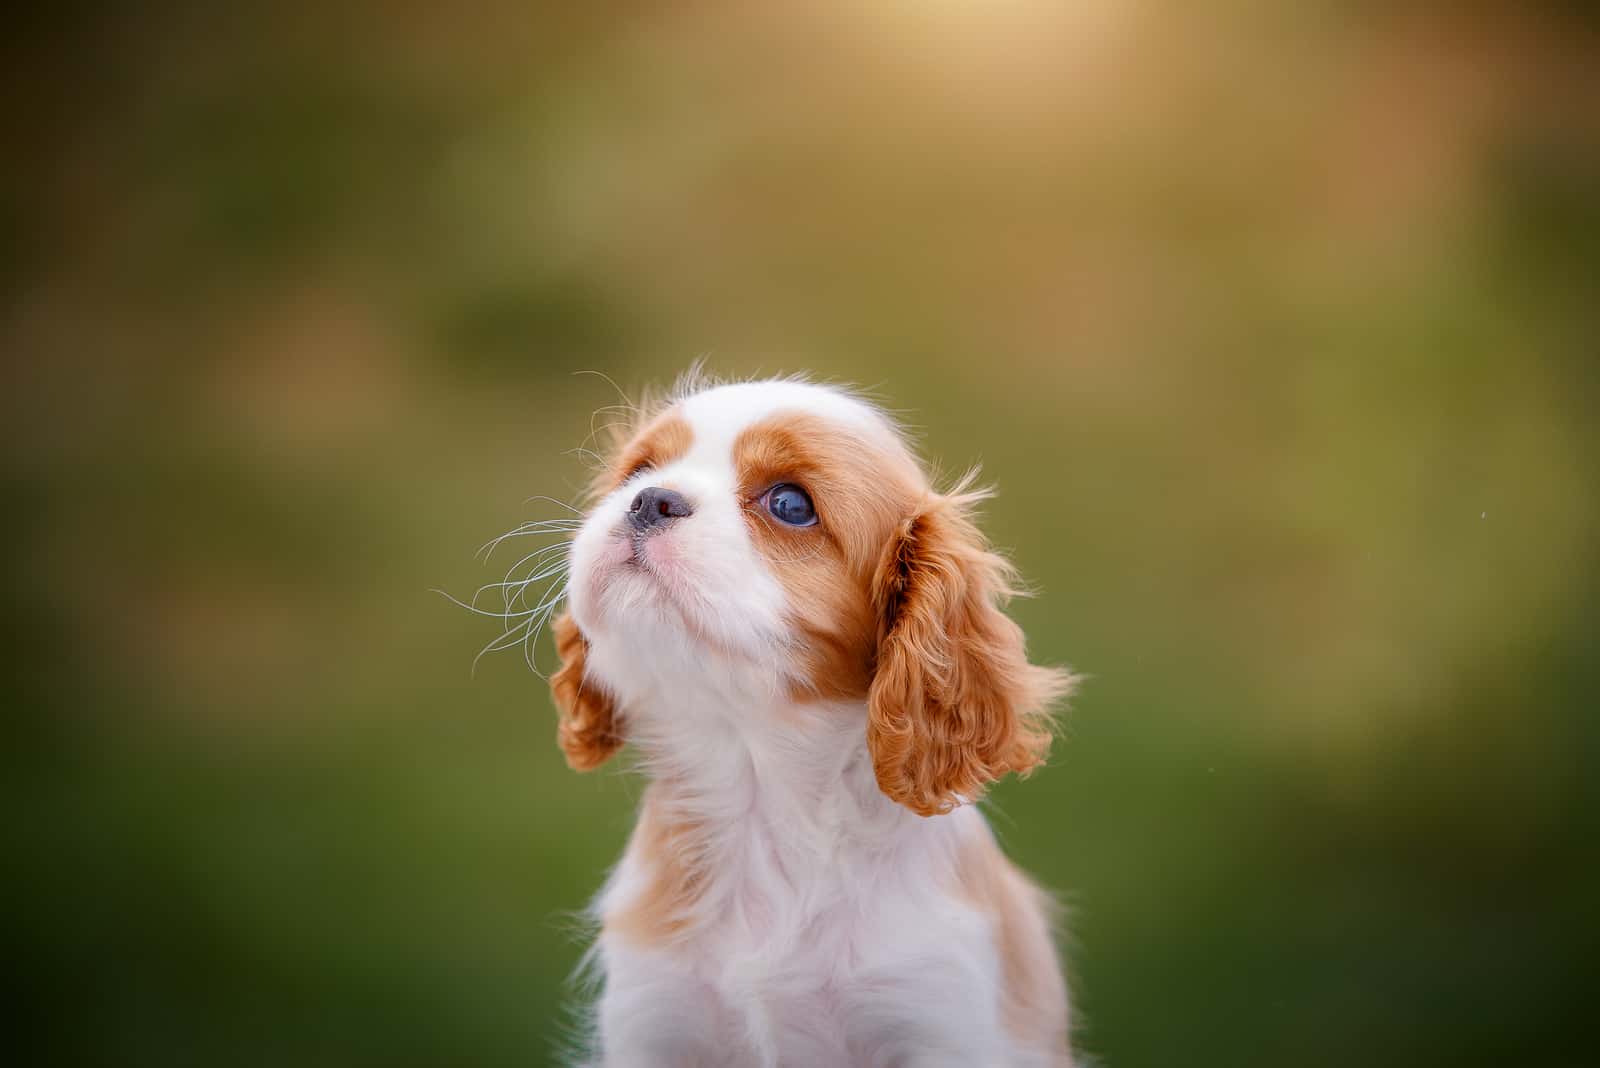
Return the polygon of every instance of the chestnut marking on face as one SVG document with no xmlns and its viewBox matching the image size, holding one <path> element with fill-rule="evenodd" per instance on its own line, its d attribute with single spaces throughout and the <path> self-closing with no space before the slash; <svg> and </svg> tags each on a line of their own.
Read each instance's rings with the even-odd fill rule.
<svg viewBox="0 0 1600 1068">
<path fill-rule="evenodd" d="M 743 430 L 734 442 L 733 457 L 739 483 L 747 501 L 746 518 L 753 542 L 785 591 L 801 661 L 795 696 L 864 697 L 870 680 L 877 625 L 870 594 L 871 576 L 896 525 L 912 512 L 927 489 L 919 469 L 909 453 L 891 438 L 869 433 L 835 419 L 806 412 L 777 412 Z"/>
<path fill-rule="evenodd" d="M 676 410 L 670 410 L 650 423 L 623 448 L 602 475 L 600 490 L 610 491 L 649 470 L 657 470 L 680 459 L 689 451 L 695 437 L 691 425 Z"/>
</svg>

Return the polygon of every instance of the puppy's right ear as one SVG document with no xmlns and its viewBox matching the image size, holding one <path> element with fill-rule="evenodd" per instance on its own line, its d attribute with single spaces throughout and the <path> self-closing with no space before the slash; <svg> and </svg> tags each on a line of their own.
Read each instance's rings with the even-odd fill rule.
<svg viewBox="0 0 1600 1068">
<path fill-rule="evenodd" d="M 562 666 L 549 680 L 558 715 L 558 742 L 570 767 L 580 772 L 597 768 L 623 746 L 624 740 L 614 700 L 592 680 L 585 677 L 588 642 L 568 612 L 555 619 L 553 633 Z"/>
</svg>

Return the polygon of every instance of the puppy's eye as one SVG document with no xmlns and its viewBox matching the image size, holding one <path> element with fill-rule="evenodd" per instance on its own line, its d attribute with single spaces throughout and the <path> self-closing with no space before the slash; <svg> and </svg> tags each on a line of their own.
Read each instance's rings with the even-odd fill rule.
<svg viewBox="0 0 1600 1068">
<path fill-rule="evenodd" d="M 769 512 L 783 523 L 794 526 L 809 526 L 817 523 L 817 517 L 812 500 L 802 488 L 791 484 L 781 484 L 772 488 L 765 496 L 765 504 Z"/>
</svg>

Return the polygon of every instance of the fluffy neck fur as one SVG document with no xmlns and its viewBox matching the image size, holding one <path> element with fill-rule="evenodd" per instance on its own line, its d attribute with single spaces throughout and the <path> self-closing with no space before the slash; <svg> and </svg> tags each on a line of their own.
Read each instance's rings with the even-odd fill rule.
<svg viewBox="0 0 1600 1068">
<path fill-rule="evenodd" d="M 977 813 L 960 810 L 946 818 L 925 819 L 890 800 L 879 789 L 865 741 L 865 705 L 861 702 L 793 701 L 777 685 L 703 653 L 695 671 L 644 672 L 638 659 L 628 677 L 654 676 L 651 683 L 624 697 L 630 737 L 636 747 L 640 770 L 650 779 L 636 836 L 657 835 L 665 842 L 654 862 L 668 872 L 645 887 L 625 862 L 596 903 L 601 914 L 637 906 L 639 896 L 665 893 L 683 898 L 673 904 L 681 933 L 720 918 L 744 929 L 800 930 L 809 917 L 868 892 L 884 878 L 923 880 L 953 873 L 956 828 Z M 636 852 L 651 852 L 649 842 L 636 842 Z"/>
</svg>

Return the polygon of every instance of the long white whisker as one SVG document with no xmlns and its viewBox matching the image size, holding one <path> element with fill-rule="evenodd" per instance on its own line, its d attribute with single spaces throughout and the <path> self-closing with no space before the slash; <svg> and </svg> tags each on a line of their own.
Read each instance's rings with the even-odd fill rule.
<svg viewBox="0 0 1600 1068">
<path fill-rule="evenodd" d="M 528 616 L 538 612 L 553 600 L 559 600 L 559 596 L 552 598 L 548 597 L 540 605 L 533 608 L 513 611 L 511 605 L 535 582 L 554 577 L 565 577 L 566 567 L 564 562 L 559 566 L 551 566 L 526 580 L 487 584 L 479 590 L 472 601 L 464 601 L 444 590 L 436 588 L 431 590 L 458 606 L 477 615 L 504 620 Z M 506 608 L 498 612 L 476 606 L 476 600 L 486 589 L 509 589 L 513 587 L 519 591 L 516 597 L 510 598 Z"/>
<path fill-rule="evenodd" d="M 437 593 L 461 608 L 480 616 L 497 619 L 507 619 L 508 612 L 497 612 L 477 607 L 454 596 L 446 591 L 436 588 L 431 591 Z M 508 613 L 513 617 L 531 614 L 524 612 Z"/>
<path fill-rule="evenodd" d="M 531 563 L 535 571 L 542 571 L 555 561 L 564 560 L 568 543 L 564 542 L 557 545 L 547 546 L 521 559 L 508 570 L 500 582 L 487 583 L 480 586 L 469 602 L 475 606 L 482 595 L 489 590 L 523 585 L 537 577 L 532 575 L 522 579 L 512 577 L 523 565 Z"/>
<path fill-rule="evenodd" d="M 554 504 L 560 507 L 564 508 L 578 516 L 583 515 L 580 510 L 569 503 L 555 498 L 543 495 L 536 495 L 525 499 L 524 504 L 531 503 L 535 501 L 542 501 Z M 552 522 L 566 522 L 569 520 L 555 520 Z"/>
<path fill-rule="evenodd" d="M 547 592 L 545 596 L 531 611 L 535 613 L 555 606 L 565 597 L 566 591 L 565 584 L 561 583 Z"/>
<path fill-rule="evenodd" d="M 583 521 L 579 518 L 561 517 L 530 521 L 519 525 L 512 530 L 519 532 L 524 531 L 547 530 L 557 531 L 574 529 L 581 526 Z"/>
<path fill-rule="evenodd" d="M 505 632 L 494 639 L 480 651 L 480 656 L 485 653 L 496 652 L 511 648 L 521 642 L 523 636 L 521 632 L 531 625 L 533 620 L 528 618 L 519 627 Z"/>
<path fill-rule="evenodd" d="M 479 559 L 486 561 L 500 544 L 512 538 L 528 536 L 555 535 L 570 535 L 582 527 L 580 522 L 569 520 L 561 520 L 526 524 L 498 536 L 483 545 L 476 554 Z"/>
<path fill-rule="evenodd" d="M 565 573 L 566 566 L 563 562 L 560 566 L 552 566 L 520 580 L 510 580 L 482 585 L 474 594 L 469 604 L 475 608 L 479 600 L 488 592 L 494 590 L 502 590 L 503 611 L 508 613 L 529 587 L 536 583 Z"/>
<path fill-rule="evenodd" d="M 535 659 L 538 639 L 566 596 L 569 575 L 572 539 L 583 526 L 584 514 L 573 504 L 540 494 L 527 500 L 549 502 L 566 510 L 571 515 L 526 522 L 484 544 L 476 555 L 486 563 L 505 540 L 522 537 L 554 539 L 521 557 L 507 569 L 500 581 L 482 584 L 466 602 L 443 590 L 434 591 L 473 614 L 502 621 L 502 631 L 474 656 L 473 672 L 484 655 L 522 644 L 525 661 L 533 672 L 544 679 Z M 478 604 L 493 591 L 499 591 L 502 608 L 497 612 Z M 584 453 L 603 463 L 598 454 L 588 449 L 573 450 Z"/>
<path fill-rule="evenodd" d="M 565 584 L 551 595 L 541 604 L 542 614 L 530 618 L 530 626 L 526 632 L 524 639 L 524 658 L 530 669 L 541 678 L 547 677 L 538 669 L 535 656 L 538 638 L 565 594 Z"/>
<path fill-rule="evenodd" d="M 560 586 L 568 571 L 564 561 L 559 566 L 555 566 L 543 571 L 539 574 L 531 577 L 517 586 L 516 593 L 508 598 L 507 606 L 508 610 L 513 606 L 519 603 L 526 606 L 526 596 L 528 588 L 538 582 L 552 578 L 557 581 L 552 586 Z"/>
<path fill-rule="evenodd" d="M 478 663 L 488 653 L 511 647 L 520 639 L 514 639 L 515 631 L 508 631 L 503 635 L 498 637 L 482 648 L 474 658 L 472 666 L 472 672 L 475 677 Z M 521 631 L 532 623 L 531 619 L 526 621 L 515 630 Z"/>
<path fill-rule="evenodd" d="M 573 372 L 573 376 L 582 375 L 587 375 L 598 377 L 612 387 L 625 407 L 636 410 L 637 407 L 624 390 L 608 375 L 601 371 L 590 369 L 580 369 Z"/>
<path fill-rule="evenodd" d="M 564 455 L 573 455 L 583 458 L 587 458 L 593 463 L 599 466 L 604 466 L 604 459 L 596 451 L 583 447 L 578 447 L 567 451 Z"/>
<path fill-rule="evenodd" d="M 525 565 L 531 564 L 536 567 L 541 566 L 546 556 L 564 557 L 571 546 L 569 541 L 564 540 L 557 543 L 545 546 L 533 552 L 526 555 L 511 566 L 502 578 L 508 582 L 516 572 Z"/>
<path fill-rule="evenodd" d="M 537 642 L 554 609 L 550 609 L 542 616 L 530 621 L 530 625 L 523 637 L 523 657 L 526 664 L 533 673 L 542 679 L 548 678 L 538 667 L 536 659 Z"/>
<path fill-rule="evenodd" d="M 521 589 L 541 579 L 560 572 L 565 569 L 566 565 L 565 561 L 548 562 L 537 571 L 522 578 L 507 578 L 503 581 L 487 583 L 479 587 L 479 594 L 496 589 Z"/>
<path fill-rule="evenodd" d="M 487 562 L 501 543 L 514 538 L 525 537 L 559 536 L 565 539 L 576 533 L 578 528 L 529 528 L 508 532 L 499 536 L 482 546 L 475 555 L 481 562 Z"/>
</svg>

